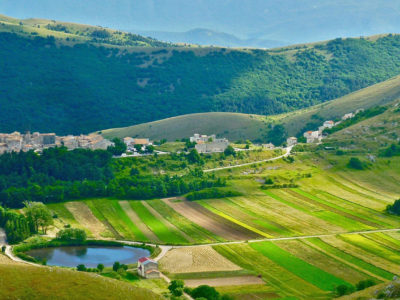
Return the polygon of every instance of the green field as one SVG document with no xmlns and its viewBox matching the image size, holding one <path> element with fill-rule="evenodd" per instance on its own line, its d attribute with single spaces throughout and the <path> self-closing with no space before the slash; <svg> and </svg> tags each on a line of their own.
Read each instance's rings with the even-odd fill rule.
<svg viewBox="0 0 400 300">
<path fill-rule="evenodd" d="M 332 291 L 334 287 L 338 285 L 345 284 L 350 285 L 350 284 L 341 279 L 334 276 L 324 271 L 313 266 L 285 251 L 273 243 L 269 242 L 265 242 L 261 243 L 254 243 L 250 244 L 251 247 L 262 254 L 299 277 L 307 281 L 321 289 L 327 291 Z"/>
<path fill-rule="evenodd" d="M 139 217 L 154 233 L 160 240 L 166 243 L 176 244 L 189 242 L 181 235 L 176 231 L 171 231 L 162 221 L 158 219 L 139 201 L 130 201 L 130 204 L 133 210 L 137 213 Z"/>
</svg>

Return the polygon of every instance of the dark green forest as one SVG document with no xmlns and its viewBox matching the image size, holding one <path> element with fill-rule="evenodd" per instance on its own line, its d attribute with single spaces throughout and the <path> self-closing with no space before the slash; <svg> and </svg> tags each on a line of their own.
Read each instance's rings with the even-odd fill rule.
<svg viewBox="0 0 400 300">
<path fill-rule="evenodd" d="M 281 50 L 234 50 L 217 48 L 201 49 L 166 48 L 162 49 L 150 48 L 132 51 L 128 48 L 99 47 L 90 43 L 67 46 L 60 44 L 52 37 L 45 38 L 41 37 L 28 38 L 11 33 L 0 33 L 0 132 L 22 131 L 26 130 L 67 134 L 85 133 L 108 128 L 126 126 L 188 113 L 212 111 L 222 111 L 267 114 L 280 113 L 327 101 L 394 76 L 400 73 L 400 36 L 390 35 L 371 41 L 367 39 L 338 39 L 306 49 L 302 45 L 291 51 Z"/>
<path fill-rule="evenodd" d="M 136 158 L 118 159 L 112 159 L 112 150 L 94 150 L 77 149 L 69 151 L 64 147 L 46 148 L 40 156 L 32 151 L 6 153 L 0 156 L 0 205 L 12 208 L 22 208 L 25 201 L 34 201 L 46 203 L 50 203 L 96 197 L 111 197 L 123 199 L 147 199 L 180 195 L 206 188 L 225 186 L 225 181 L 212 175 L 206 175 L 198 168 L 202 161 L 193 161 L 190 155 L 151 157 L 141 160 Z M 161 167 L 167 170 L 173 169 L 183 165 L 190 171 L 182 176 L 170 174 L 160 175 L 154 174 L 150 167 Z"/>
</svg>

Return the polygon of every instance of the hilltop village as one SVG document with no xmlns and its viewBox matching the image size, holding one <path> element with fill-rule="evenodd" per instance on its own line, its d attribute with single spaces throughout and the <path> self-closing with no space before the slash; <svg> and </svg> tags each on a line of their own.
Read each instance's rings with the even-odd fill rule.
<svg viewBox="0 0 400 300">
<path fill-rule="evenodd" d="M 23 134 L 17 131 L 9 134 L 5 133 L 0 133 L 0 154 L 7 152 L 31 151 L 40 152 L 44 149 L 59 146 L 64 146 L 70 150 L 79 148 L 95 150 L 100 149 L 106 150 L 110 146 L 114 146 L 113 142 L 96 133 L 76 136 L 71 135 L 63 136 L 58 136 L 54 133 L 42 133 L 36 132 L 30 133 L 29 131 Z M 198 153 L 210 153 L 223 152 L 230 144 L 229 140 L 225 138 L 217 138 L 215 134 L 211 135 L 204 135 L 196 133 L 188 139 L 194 146 Z M 344 121 L 352 118 L 364 109 L 362 109 L 343 115 L 340 121 L 335 122 L 331 120 L 326 121 L 316 130 L 312 130 L 304 132 L 303 137 L 298 141 L 303 141 L 307 143 L 320 143 L 323 137 L 323 131 L 338 125 Z M 138 138 L 126 137 L 122 139 L 128 150 L 134 155 L 153 154 L 153 142 L 148 138 Z M 293 146 L 298 143 L 297 137 L 290 137 L 285 141 L 288 147 Z M 274 149 L 275 145 L 270 143 L 261 145 L 265 149 Z"/>
<path fill-rule="evenodd" d="M 59 146 L 64 146 L 71 150 L 78 148 L 91 149 L 93 150 L 100 149 L 104 150 L 113 145 L 111 141 L 104 139 L 100 134 L 94 134 L 75 136 L 71 135 L 65 136 L 58 136 L 54 133 L 42 133 L 36 132 L 32 133 L 28 132 L 22 134 L 19 132 L 14 132 L 10 134 L 0 133 L 0 154 L 7 152 L 15 152 L 32 150 L 36 152 L 40 152 L 44 149 Z"/>
</svg>

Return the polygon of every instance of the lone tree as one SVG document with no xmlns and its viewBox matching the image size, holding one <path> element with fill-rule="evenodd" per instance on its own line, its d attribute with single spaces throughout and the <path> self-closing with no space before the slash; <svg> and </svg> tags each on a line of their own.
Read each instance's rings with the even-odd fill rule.
<svg viewBox="0 0 400 300">
<path fill-rule="evenodd" d="M 98 264 L 97 266 L 97 270 L 98 269 L 100 273 L 104 270 L 104 265 L 102 264 Z"/>
<path fill-rule="evenodd" d="M 39 232 L 40 228 L 45 235 L 49 226 L 53 225 L 54 222 L 52 216 L 51 212 L 43 203 L 39 202 L 25 202 L 25 210 L 26 216 L 33 232 Z"/>
<path fill-rule="evenodd" d="M 392 205 L 388 205 L 386 209 L 388 213 L 390 213 L 396 215 L 400 215 L 400 199 L 396 200 Z"/>
<path fill-rule="evenodd" d="M 126 144 L 124 143 L 122 139 L 118 138 L 114 138 L 112 141 L 114 144 L 114 146 L 109 146 L 107 149 L 108 152 L 112 153 L 112 154 L 117 156 L 122 154 L 126 152 L 127 148 Z"/>
</svg>

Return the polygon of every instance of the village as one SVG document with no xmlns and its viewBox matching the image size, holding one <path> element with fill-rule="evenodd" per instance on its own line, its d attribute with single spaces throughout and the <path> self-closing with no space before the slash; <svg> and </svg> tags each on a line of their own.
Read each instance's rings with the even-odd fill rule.
<svg viewBox="0 0 400 300">
<path fill-rule="evenodd" d="M 0 154 L 7 152 L 15 152 L 32 150 L 36 152 L 40 152 L 44 149 L 59 146 L 64 146 L 70 150 L 78 148 L 91 149 L 91 150 L 102 149 L 104 150 L 113 145 L 111 141 L 104 139 L 100 134 L 94 134 L 75 136 L 71 135 L 65 136 L 58 136 L 54 133 L 42 133 L 36 132 L 30 133 L 29 131 L 24 134 L 18 132 L 14 132 L 10 134 L 0 133 Z"/>
<path fill-rule="evenodd" d="M 106 150 L 110 146 L 114 146 L 113 142 L 96 133 L 85 135 L 73 136 L 75 135 L 58 136 L 54 133 L 42 133 L 36 132 L 30 133 L 28 130 L 24 135 L 17 131 L 9 134 L 0 133 L 0 154 L 7 152 L 31 151 L 40 152 L 44 149 L 59 146 L 64 146 L 69 150 L 80 148 L 93 150 L 100 149 Z M 225 138 L 217 138 L 215 134 L 211 135 L 204 135 L 196 133 L 188 139 L 190 142 L 195 144 L 194 148 L 200 153 L 214 153 L 223 152 L 230 144 L 229 140 Z M 134 156 L 151 155 L 155 153 L 162 154 L 166 154 L 169 152 L 156 151 L 153 146 L 153 142 L 148 138 L 142 138 L 124 137 L 123 141 L 127 147 L 127 154 L 124 153 L 121 157 Z M 357 111 L 348 113 L 342 116 L 341 120 L 335 122 L 331 120 L 326 121 L 316 130 L 311 130 L 304 132 L 302 140 L 307 143 L 320 143 L 324 136 L 324 130 L 335 126 L 346 120 L 353 118 L 358 113 L 364 110 L 359 108 Z M 294 137 L 289 137 L 286 141 L 286 146 L 290 147 L 298 144 L 298 138 Z M 276 145 L 269 143 L 260 145 L 264 150 L 270 150 L 275 149 Z M 235 151 L 243 151 L 243 149 L 235 148 Z"/>
</svg>

